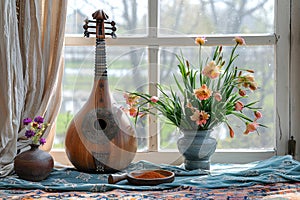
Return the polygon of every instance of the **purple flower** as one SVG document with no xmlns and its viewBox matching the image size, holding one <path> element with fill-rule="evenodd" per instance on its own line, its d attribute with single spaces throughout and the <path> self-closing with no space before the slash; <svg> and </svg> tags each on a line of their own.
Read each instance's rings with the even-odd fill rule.
<svg viewBox="0 0 300 200">
<path fill-rule="evenodd" d="M 34 121 L 38 123 L 43 123 L 44 122 L 44 118 L 40 116 L 38 116 L 34 118 Z"/>
<path fill-rule="evenodd" d="M 25 135 L 27 138 L 30 138 L 34 136 L 35 134 L 35 132 L 31 130 L 26 130 Z"/>
<path fill-rule="evenodd" d="M 26 118 L 23 120 L 23 124 L 26 125 L 30 124 L 32 121 L 32 119 L 30 118 Z"/>
<path fill-rule="evenodd" d="M 39 141 L 41 145 L 44 145 L 46 142 L 45 138 L 40 138 Z"/>
</svg>

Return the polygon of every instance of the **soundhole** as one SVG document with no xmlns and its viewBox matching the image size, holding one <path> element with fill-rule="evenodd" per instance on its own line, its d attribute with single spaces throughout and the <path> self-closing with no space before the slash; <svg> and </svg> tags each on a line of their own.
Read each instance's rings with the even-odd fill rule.
<svg viewBox="0 0 300 200">
<path fill-rule="evenodd" d="M 100 144 L 107 144 L 107 142 L 111 140 L 117 136 L 120 130 L 118 122 L 114 117 L 110 109 L 95 109 L 87 113 L 83 120 L 81 125 L 83 136 L 89 141 L 93 143 Z"/>
<path fill-rule="evenodd" d="M 104 130 L 107 126 L 107 124 L 105 120 L 101 119 L 97 119 L 94 123 L 94 126 L 96 130 Z"/>
</svg>

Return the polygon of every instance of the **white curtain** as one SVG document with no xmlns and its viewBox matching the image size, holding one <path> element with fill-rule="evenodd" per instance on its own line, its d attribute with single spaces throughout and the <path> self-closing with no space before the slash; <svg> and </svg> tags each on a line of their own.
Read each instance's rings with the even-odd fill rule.
<svg viewBox="0 0 300 200">
<path fill-rule="evenodd" d="M 63 72 L 63 64 L 61 56 L 63 45 L 67 4 L 67 0 L 0 0 L 0 65 L 1 69 L 0 88 L 0 177 L 6 176 L 13 171 L 13 161 L 18 152 L 20 152 L 28 147 L 29 142 L 24 136 L 25 130 L 22 124 L 22 120 L 27 117 L 33 118 L 38 115 L 44 116 L 46 121 L 53 125 L 46 130 L 45 135 L 47 141 L 43 149 L 49 151 L 52 146 L 55 133 L 55 122 L 61 103 L 61 84 Z"/>
</svg>

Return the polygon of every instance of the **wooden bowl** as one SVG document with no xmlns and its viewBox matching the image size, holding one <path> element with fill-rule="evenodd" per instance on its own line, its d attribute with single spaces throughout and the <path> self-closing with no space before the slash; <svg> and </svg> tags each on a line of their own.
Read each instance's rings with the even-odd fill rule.
<svg viewBox="0 0 300 200">
<path fill-rule="evenodd" d="M 133 171 L 127 174 L 128 173 L 122 174 L 113 174 L 109 175 L 108 179 L 108 183 L 113 184 L 114 184 L 122 180 L 128 179 L 127 180 L 130 184 L 137 185 L 144 185 L 149 186 L 158 185 L 164 183 L 169 183 L 173 182 L 175 178 L 175 174 L 173 172 L 165 170 L 157 169 L 151 170 L 147 169 L 149 170 L 139 170 Z M 139 178 L 139 176 L 148 172 L 155 172 L 160 174 L 164 176 L 163 178 Z"/>
</svg>

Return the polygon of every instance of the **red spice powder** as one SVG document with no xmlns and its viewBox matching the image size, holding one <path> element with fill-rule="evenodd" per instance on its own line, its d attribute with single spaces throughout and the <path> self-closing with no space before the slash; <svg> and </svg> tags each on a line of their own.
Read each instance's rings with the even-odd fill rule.
<svg viewBox="0 0 300 200">
<path fill-rule="evenodd" d="M 164 178 L 167 177 L 157 172 L 153 171 L 149 171 L 144 173 L 143 173 L 133 177 L 135 177 L 135 178 L 150 179 L 160 178 Z"/>
</svg>

